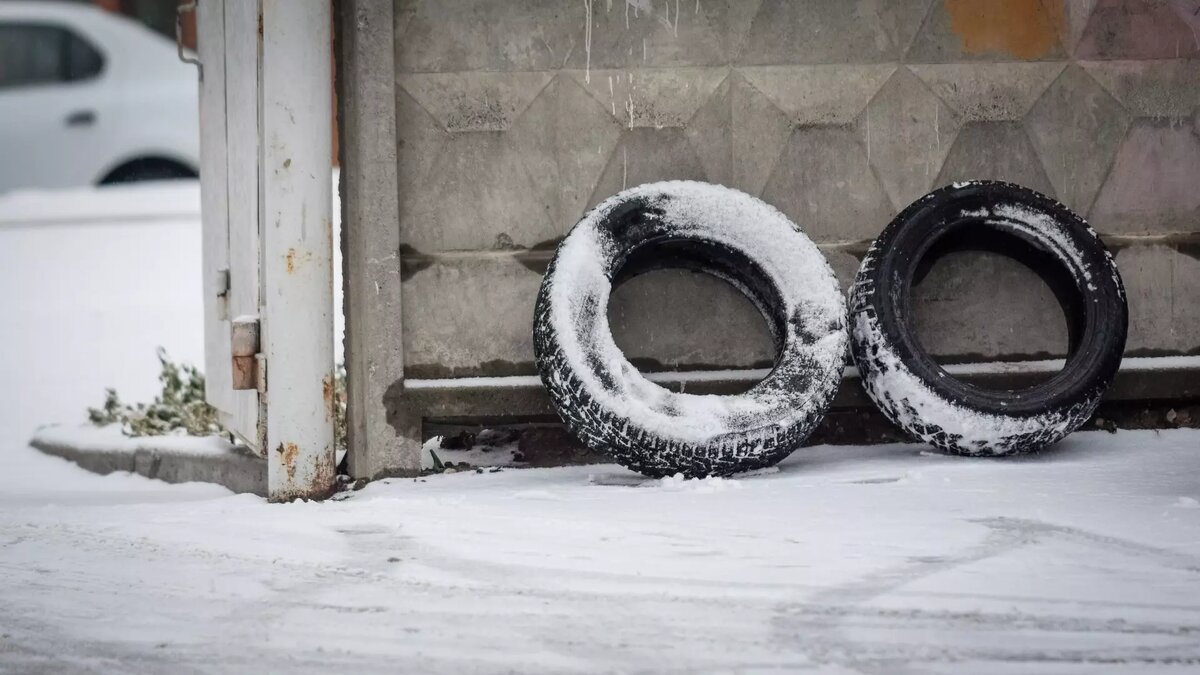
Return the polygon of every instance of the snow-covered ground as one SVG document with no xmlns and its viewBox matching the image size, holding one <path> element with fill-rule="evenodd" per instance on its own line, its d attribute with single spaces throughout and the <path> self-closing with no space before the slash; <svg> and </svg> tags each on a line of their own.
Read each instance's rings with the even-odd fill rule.
<svg viewBox="0 0 1200 675">
<path fill-rule="evenodd" d="M 809 448 L 794 455 L 778 470 L 733 480 L 646 480 L 614 466 L 467 473 L 375 483 L 336 502 L 274 505 L 205 485 L 170 486 L 130 475 L 92 476 L 63 461 L 26 451 L 9 453 L 0 489 L 0 672 L 576 672 L 815 671 L 841 673 L 1197 672 L 1200 656 L 1200 431 L 1079 433 L 1040 457 L 1014 461 L 971 460 L 929 454 L 917 445 Z"/>
<path fill-rule="evenodd" d="M 1200 672 L 1200 431 L 1081 433 L 1041 456 L 1002 462 L 930 455 L 919 445 L 805 448 L 775 470 L 733 480 L 649 481 L 614 466 L 466 473 L 379 482 L 330 502 L 275 505 L 205 484 L 169 485 L 129 475 L 96 476 L 24 446 L 37 424 L 78 421 L 110 385 L 133 401 L 154 395 L 158 345 L 180 360 L 202 362 L 199 233 L 194 184 L 0 197 L 0 438 L 0 673 L 157 672 L 685 672 L 810 670 L 835 673 Z"/>
</svg>

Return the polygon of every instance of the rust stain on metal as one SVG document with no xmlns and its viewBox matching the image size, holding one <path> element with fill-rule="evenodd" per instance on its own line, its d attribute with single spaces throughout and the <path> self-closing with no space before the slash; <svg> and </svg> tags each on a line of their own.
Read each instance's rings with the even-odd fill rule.
<svg viewBox="0 0 1200 675">
<path fill-rule="evenodd" d="M 951 28 L 960 38 L 964 52 L 974 54 L 990 52 L 1007 54 L 1025 61 L 1040 58 L 1051 53 L 1058 44 L 1064 25 L 1062 2 L 1045 0 L 942 0 L 951 20 Z"/>
<path fill-rule="evenodd" d="M 332 495 L 336 490 L 336 468 L 333 462 L 318 461 L 316 467 L 310 489 L 309 499 L 325 499 Z"/>
<path fill-rule="evenodd" d="M 331 272 L 329 276 L 329 285 L 331 296 L 332 297 L 334 293 L 334 274 L 332 269 L 333 253 L 334 249 L 332 220 L 327 216 L 322 218 L 322 223 L 326 237 L 327 249 L 331 257 Z M 343 260 L 343 267 L 346 265 Z"/>
<path fill-rule="evenodd" d="M 304 479 L 301 485 L 295 484 L 298 461 L 303 461 L 300 455 L 300 448 L 294 443 L 286 442 L 280 444 L 275 451 L 279 453 L 290 484 L 286 489 L 273 492 L 271 496 L 271 502 L 289 502 L 297 499 L 314 500 L 323 500 L 333 495 L 336 491 L 336 480 L 337 470 L 334 460 L 334 453 L 326 446 L 327 453 L 321 456 L 312 458 L 311 464 L 305 463 L 312 468 L 311 478 Z"/>
<path fill-rule="evenodd" d="M 296 460 L 299 454 L 299 447 L 294 443 L 288 442 L 280 445 L 277 450 L 282 456 L 282 462 L 290 480 L 294 480 L 296 468 Z"/>
<path fill-rule="evenodd" d="M 301 262 L 312 260 L 313 256 L 312 252 L 298 253 L 295 248 L 289 248 L 285 258 L 286 270 L 288 274 L 294 274 L 298 268 Z"/>
<path fill-rule="evenodd" d="M 239 317 L 231 322 L 232 385 L 234 390 L 253 390 L 257 388 L 257 373 L 258 367 L 256 357 L 260 348 L 259 324 L 256 318 Z"/>
<path fill-rule="evenodd" d="M 336 399 L 334 382 L 332 374 L 328 374 L 322 378 L 322 394 L 325 406 L 326 414 L 326 419 L 332 421 L 334 418 L 335 405 Z"/>
<path fill-rule="evenodd" d="M 238 391 L 253 390 L 257 389 L 257 363 L 254 356 L 234 356 L 232 359 L 232 389 Z"/>
</svg>

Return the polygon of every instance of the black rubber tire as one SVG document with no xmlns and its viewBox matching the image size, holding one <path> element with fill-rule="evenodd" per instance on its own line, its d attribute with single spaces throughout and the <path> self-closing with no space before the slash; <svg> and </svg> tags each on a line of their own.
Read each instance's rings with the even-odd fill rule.
<svg viewBox="0 0 1200 675">
<path fill-rule="evenodd" d="M 839 385 L 847 353 L 846 306 L 833 273 L 815 244 L 776 209 L 740 191 L 701 183 L 676 181 L 639 186 L 610 198 L 585 215 L 561 243 L 543 279 L 535 310 L 533 337 L 537 366 L 554 406 L 569 430 L 587 445 L 650 477 L 682 474 L 687 477 L 721 476 L 771 466 L 795 450 L 820 422 Z M 721 277 L 742 291 L 761 310 L 775 339 L 777 358 L 771 373 L 743 395 L 709 396 L 672 392 L 642 377 L 614 344 L 607 319 L 608 298 L 613 286 L 640 273 L 662 267 L 688 268 Z"/>
<path fill-rule="evenodd" d="M 1124 288 L 1112 256 L 1087 222 L 1058 202 L 1026 188 L 1009 183 L 980 181 L 948 186 L 924 196 L 900 213 L 874 242 L 861 264 L 851 295 L 852 352 L 868 395 L 889 419 L 913 437 L 950 453 L 975 456 L 999 456 L 1035 451 L 1059 441 L 1088 420 L 1120 366 L 1127 334 L 1127 309 Z M 920 346 L 911 321 L 910 292 L 913 280 L 939 243 L 953 238 L 969 242 L 998 239 L 1009 244 L 1006 252 L 1038 273 L 1056 292 L 1068 319 L 1071 346 L 1063 369 L 1048 380 L 1018 391 L 985 390 L 953 378 Z"/>
<path fill-rule="evenodd" d="M 108 185 L 155 181 L 194 179 L 198 177 L 197 171 L 179 162 L 164 158 L 146 157 L 129 161 L 112 170 L 99 181 L 100 185 Z"/>
</svg>

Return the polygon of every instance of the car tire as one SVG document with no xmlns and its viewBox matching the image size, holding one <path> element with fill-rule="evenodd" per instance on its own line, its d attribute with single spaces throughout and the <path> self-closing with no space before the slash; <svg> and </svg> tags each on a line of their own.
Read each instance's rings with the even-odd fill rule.
<svg viewBox="0 0 1200 675">
<path fill-rule="evenodd" d="M 836 278 L 816 245 L 778 210 L 747 194 L 724 187 L 694 182 L 676 181 L 644 185 L 619 193 L 587 213 L 560 244 L 545 274 L 536 303 L 533 336 L 537 367 L 553 404 L 568 429 L 586 445 L 647 476 L 658 477 L 682 473 L 686 477 L 722 476 L 773 465 L 795 450 L 820 422 L 840 383 L 847 353 L 846 309 Z M 775 341 L 777 357 L 770 374 L 744 394 L 724 396 L 675 393 L 652 382 L 634 368 L 613 341 L 606 313 L 612 287 L 643 272 L 664 267 L 693 269 L 722 278 L 740 290 L 761 310 Z"/>
<path fill-rule="evenodd" d="M 1113 258 L 1095 232 L 1083 219 L 1052 199 L 1015 184 L 981 181 L 944 187 L 916 201 L 894 219 L 871 246 L 862 263 L 852 290 L 850 323 L 852 353 L 867 394 L 891 421 L 913 437 L 949 453 L 976 456 L 999 456 L 1035 451 L 1059 441 L 1089 419 L 1120 366 L 1127 333 L 1127 309 L 1124 289 Z M 913 280 L 939 243 L 952 238 L 967 242 L 989 240 L 1009 243 L 1007 252 L 1039 274 L 1057 293 L 1069 321 L 1070 347 L 1064 368 L 1049 379 L 1031 387 L 1013 391 L 983 389 L 951 377 L 921 346 L 915 333 L 909 297 Z"/>
<path fill-rule="evenodd" d="M 197 172 L 184 164 L 169 159 L 150 157 L 146 157 L 129 161 L 112 170 L 100 180 L 100 185 L 111 185 L 155 181 L 194 179 L 198 177 Z"/>
</svg>

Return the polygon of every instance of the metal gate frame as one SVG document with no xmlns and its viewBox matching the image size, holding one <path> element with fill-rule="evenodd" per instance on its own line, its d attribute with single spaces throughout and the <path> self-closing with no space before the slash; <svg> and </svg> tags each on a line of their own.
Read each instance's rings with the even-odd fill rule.
<svg viewBox="0 0 1200 675">
<path fill-rule="evenodd" d="M 201 75 L 201 175 L 207 400 L 218 409 L 222 423 L 267 460 L 268 494 L 273 502 L 327 496 L 335 483 L 332 264 L 332 217 L 331 0 L 200 0 L 196 9 Z"/>
</svg>

